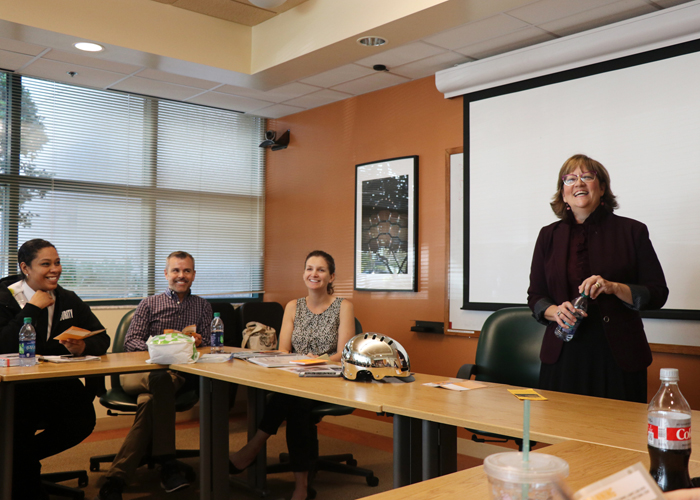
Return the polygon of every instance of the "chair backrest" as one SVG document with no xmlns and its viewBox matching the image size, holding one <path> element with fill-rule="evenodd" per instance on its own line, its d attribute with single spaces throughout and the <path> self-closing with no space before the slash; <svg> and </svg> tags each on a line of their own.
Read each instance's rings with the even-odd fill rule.
<svg viewBox="0 0 700 500">
<path fill-rule="evenodd" d="M 224 345 L 240 347 L 241 339 L 241 333 L 238 329 L 238 311 L 234 308 L 232 304 L 224 302 L 212 302 L 211 304 L 213 313 L 219 312 L 224 325 Z"/>
<path fill-rule="evenodd" d="M 358 335 L 363 333 L 363 329 L 361 324 L 359 320 L 356 317 L 355 319 L 355 335 Z"/>
<path fill-rule="evenodd" d="M 512 307 L 498 310 L 488 317 L 481 331 L 477 347 L 476 360 L 476 380 L 508 384 L 534 388 L 538 387 L 539 381 L 540 362 L 539 355 L 544 334 L 546 327 L 535 320 L 530 309 L 526 307 Z"/>
<path fill-rule="evenodd" d="M 270 327 L 274 328 L 277 333 L 277 338 L 279 339 L 284 313 L 284 309 L 282 305 L 276 302 L 248 302 L 243 304 L 238 308 L 239 314 L 239 325 L 237 329 L 237 342 L 236 347 L 240 347 L 242 339 L 242 333 L 247 323 L 253 321 L 258 322 Z"/>
<path fill-rule="evenodd" d="M 122 317 L 115 333 L 114 340 L 112 346 L 112 352 L 115 353 L 124 352 L 124 347 L 125 339 L 136 309 L 133 309 L 129 311 Z M 120 388 L 121 386 L 119 374 L 110 375 L 111 387 L 116 388 Z"/>
<path fill-rule="evenodd" d="M 112 347 L 112 352 L 116 353 L 120 352 L 124 352 L 124 346 L 126 335 L 134 315 L 136 309 L 132 309 L 126 313 L 122 318 L 116 330 Z"/>
</svg>

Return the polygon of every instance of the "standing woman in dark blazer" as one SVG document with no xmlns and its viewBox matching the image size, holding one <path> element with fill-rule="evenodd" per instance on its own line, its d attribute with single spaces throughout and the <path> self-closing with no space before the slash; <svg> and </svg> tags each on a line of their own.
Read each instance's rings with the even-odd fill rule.
<svg viewBox="0 0 700 500">
<path fill-rule="evenodd" d="M 72 325 L 92 331 L 105 329 L 89 308 L 75 293 L 64 289 L 57 284 L 62 270 L 60 259 L 55 247 L 48 241 L 35 239 L 23 243 L 18 252 L 18 261 L 22 274 L 0 279 L 0 353 L 17 352 L 19 344 L 19 331 L 25 317 L 30 317 L 36 332 L 36 353 L 55 355 L 103 355 L 109 346 L 110 340 L 105 332 L 80 340 L 59 341 L 54 338 Z M 24 384 L 15 391 L 13 482 L 12 499 L 48 499 L 40 483 L 41 460 L 77 445 L 93 431 L 96 420 L 93 402 L 94 397 L 78 379 L 58 379 Z"/>
<path fill-rule="evenodd" d="M 650 240 L 646 226 L 638 221 L 613 215 L 618 205 L 611 188 L 609 174 L 602 164 L 584 155 L 575 155 L 564 163 L 559 173 L 556 192 L 551 203 L 553 210 L 560 220 L 542 229 L 536 243 L 531 268 L 528 304 L 537 320 L 547 326 L 541 349 L 540 388 L 550 390 L 646 403 L 646 370 L 653 360 L 638 311 L 646 309 L 660 309 L 666 301 L 668 292 L 663 271 Z M 574 338 L 569 342 L 560 341 L 553 333 L 557 326 L 575 322 L 571 300 L 582 292 L 590 297 L 588 314 L 582 320 Z"/>
</svg>

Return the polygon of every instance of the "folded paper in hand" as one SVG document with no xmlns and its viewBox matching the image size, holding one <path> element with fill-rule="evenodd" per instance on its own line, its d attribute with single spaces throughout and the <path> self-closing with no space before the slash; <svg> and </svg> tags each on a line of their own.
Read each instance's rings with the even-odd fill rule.
<svg viewBox="0 0 700 500">
<path fill-rule="evenodd" d="M 59 335 L 54 338 L 60 340 L 83 340 L 96 334 L 101 333 L 105 331 L 105 329 L 95 331 L 91 331 L 83 329 L 78 327 L 72 326 L 63 332 Z"/>
</svg>

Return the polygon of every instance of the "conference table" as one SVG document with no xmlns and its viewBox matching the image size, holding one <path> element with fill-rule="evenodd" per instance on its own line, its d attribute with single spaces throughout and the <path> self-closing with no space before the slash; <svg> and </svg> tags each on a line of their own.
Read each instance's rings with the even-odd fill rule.
<svg viewBox="0 0 700 500">
<path fill-rule="evenodd" d="M 20 384 L 36 382 L 49 379 L 76 378 L 167 369 L 166 365 L 149 364 L 145 362 L 149 357 L 148 352 L 117 353 L 102 355 L 100 361 L 92 361 L 61 363 L 53 363 L 45 362 L 29 367 L 0 367 L 0 500 L 10 500 L 11 496 L 12 472 L 14 412 L 14 398 L 15 392 Z"/>
<path fill-rule="evenodd" d="M 625 468 L 640 462 L 648 470 L 649 466 L 649 453 L 576 441 L 568 441 L 543 448 L 537 452 L 557 456 L 565 460 L 569 464 L 570 470 L 565 482 L 574 492 Z M 427 498 L 434 500 L 461 500 L 465 498 L 472 500 L 491 500 L 487 476 L 482 465 L 404 487 L 365 497 L 361 500 L 423 500 Z M 700 476 L 700 462 L 691 462 L 690 467 L 691 476 Z"/>
<path fill-rule="evenodd" d="M 385 384 L 357 382 L 338 378 L 305 378 L 280 370 L 265 368 L 247 362 L 236 361 L 232 363 L 172 365 L 173 369 L 201 376 L 200 414 L 202 487 L 201 496 L 202 500 L 228 498 L 228 456 L 227 383 L 237 383 L 254 389 L 249 402 L 249 430 L 254 431 L 257 421 L 250 416 L 261 413 L 263 402 L 256 392 L 272 391 L 394 415 L 394 488 L 400 487 L 453 472 L 456 454 L 456 427 L 464 427 L 522 438 L 523 403 L 506 390 L 515 386 L 487 383 L 485 388 L 463 391 L 452 391 L 423 385 L 429 382 L 445 381 L 446 377 L 414 373 L 415 381 L 411 383 Z M 632 452 L 640 456 L 647 455 L 647 409 L 645 404 L 612 400 L 547 391 L 539 391 L 548 401 L 531 401 L 530 439 L 547 444 L 575 442 Z M 264 478 L 265 456 L 261 455 L 256 462 L 258 469 L 250 473 Z M 700 429 L 700 412 L 693 411 L 693 428 Z M 691 460 L 697 461 L 697 450 Z"/>
</svg>

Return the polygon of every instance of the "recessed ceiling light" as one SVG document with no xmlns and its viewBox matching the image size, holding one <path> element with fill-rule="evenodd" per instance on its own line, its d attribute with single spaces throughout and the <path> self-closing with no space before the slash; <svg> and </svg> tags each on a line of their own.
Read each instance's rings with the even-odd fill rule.
<svg viewBox="0 0 700 500">
<path fill-rule="evenodd" d="M 368 37 L 363 37 L 357 40 L 358 43 L 365 46 L 371 46 L 369 47 L 380 46 L 386 44 L 387 40 L 381 37 L 373 36 L 366 36 Z"/>
<path fill-rule="evenodd" d="M 79 42 L 74 44 L 74 47 L 78 49 L 83 51 L 94 52 L 99 52 L 105 49 L 104 47 L 98 44 L 89 42 Z"/>
</svg>

